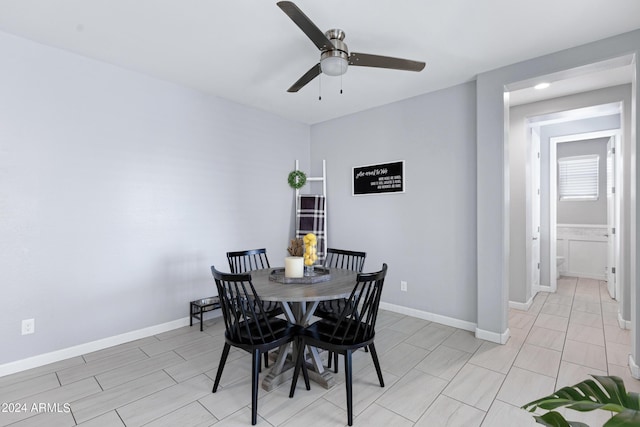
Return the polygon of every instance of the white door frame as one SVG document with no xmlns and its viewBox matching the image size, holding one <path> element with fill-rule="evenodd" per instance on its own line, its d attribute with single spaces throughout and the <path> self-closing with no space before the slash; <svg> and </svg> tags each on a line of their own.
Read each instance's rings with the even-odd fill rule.
<svg viewBox="0 0 640 427">
<path fill-rule="evenodd" d="M 615 203 L 615 215 L 613 219 L 613 225 L 616 229 L 618 236 L 625 231 L 621 229 L 620 216 L 620 196 L 622 193 L 622 177 L 621 173 L 622 166 L 620 144 L 622 133 L 620 129 L 614 129 L 602 131 L 592 132 L 555 137 L 550 138 L 549 162 L 550 182 L 549 180 L 550 191 L 549 195 L 550 201 L 549 223 L 550 231 L 549 241 L 550 285 L 551 291 L 554 292 L 557 288 L 557 282 L 556 278 L 557 270 L 556 260 L 557 252 L 557 169 L 555 166 L 557 159 L 557 144 L 567 142 L 580 141 L 601 138 L 614 138 L 616 171 L 614 179 L 616 188 Z M 620 239 L 616 239 L 614 250 L 616 254 L 615 268 L 618 274 L 617 281 L 618 284 L 622 282 L 621 274 L 623 270 L 621 256 Z M 616 289 L 616 295 L 620 295 L 619 289 Z M 607 218 L 608 223 L 612 222 Z"/>
<path fill-rule="evenodd" d="M 527 288 L 531 290 L 531 295 L 532 299 L 541 289 L 540 264 L 541 253 L 540 226 L 541 213 L 540 194 L 540 128 L 527 119 L 528 139 L 528 147 L 527 154 L 528 156 L 526 176 L 526 223 L 525 230 L 526 234 L 525 238 L 526 244 L 526 272 Z M 533 164 L 537 161 L 537 167 Z M 534 278 L 537 277 L 537 283 Z M 537 226 L 537 230 L 533 227 Z M 537 276 L 535 269 L 537 269 Z"/>
<path fill-rule="evenodd" d="M 619 248 L 619 236 L 618 231 L 615 227 L 620 221 L 619 205 L 617 206 L 619 192 L 616 186 L 616 181 L 622 181 L 622 179 L 618 180 L 616 171 L 620 166 L 616 153 L 620 153 L 620 147 L 618 143 L 619 138 L 613 136 L 608 139 L 607 146 L 606 171 L 607 176 L 606 181 L 607 188 L 606 192 L 607 202 L 607 271 L 606 275 L 607 285 L 607 289 L 611 297 L 620 301 L 620 292 L 617 280 L 617 260 L 621 255 L 615 250 Z"/>
</svg>

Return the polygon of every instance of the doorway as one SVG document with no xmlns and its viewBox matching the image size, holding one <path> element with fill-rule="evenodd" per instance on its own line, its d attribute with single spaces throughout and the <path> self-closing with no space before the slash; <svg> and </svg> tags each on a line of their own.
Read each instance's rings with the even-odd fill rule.
<svg viewBox="0 0 640 427">
<path fill-rule="evenodd" d="M 634 330 L 634 341 L 631 358 L 633 375 L 640 378 L 640 368 L 634 365 L 640 353 L 635 325 L 639 297 L 635 285 L 637 250 L 637 234 L 635 228 L 637 205 L 635 177 L 638 163 L 636 153 L 638 110 L 636 106 L 640 91 L 636 78 L 639 66 L 636 60 L 637 41 L 616 38 L 616 42 L 594 44 L 592 49 L 570 50 L 571 54 L 565 53 L 524 64 L 517 64 L 483 74 L 477 79 L 477 138 L 478 142 L 477 183 L 478 198 L 477 211 L 478 224 L 477 247 L 485 249 L 477 256 L 478 288 L 478 304 L 476 336 L 502 344 L 506 343 L 510 335 L 508 318 L 513 286 L 525 288 L 525 268 L 519 269 L 513 263 L 514 251 L 522 251 L 522 265 L 524 261 L 525 243 L 513 245 L 514 235 L 520 234 L 524 240 L 524 227 L 513 227 L 517 221 L 525 222 L 526 209 L 522 206 L 514 206 L 513 192 L 514 184 L 511 152 L 519 149 L 513 137 L 525 139 L 526 131 L 514 132 L 510 125 L 513 112 L 513 93 L 524 88 L 531 88 L 542 80 L 569 78 L 579 72 L 588 72 L 612 68 L 611 58 L 616 59 L 621 66 L 628 65 L 624 91 L 618 96 L 597 100 L 601 102 L 624 101 L 624 166 L 625 192 L 621 223 L 625 225 L 626 233 L 621 234 L 626 279 L 620 286 L 622 290 L 622 319 L 632 319 L 635 323 L 625 320 Z M 547 101 L 554 98 L 555 109 L 538 109 L 536 113 L 581 107 L 562 98 L 547 97 L 540 98 Z M 513 281 L 511 271 L 522 272 L 521 280 Z M 524 166 L 515 172 L 524 175 Z M 607 91 L 616 89 L 607 84 Z M 577 89 L 573 94 L 586 93 Z"/>
<path fill-rule="evenodd" d="M 560 267 L 571 276 L 606 280 L 610 297 L 618 301 L 620 293 L 616 285 L 616 273 L 621 270 L 619 266 L 620 241 L 617 237 L 620 226 L 620 197 L 622 186 L 622 179 L 616 172 L 616 164 L 621 164 L 620 153 L 621 129 L 610 130 L 569 135 L 550 138 L 550 190 L 549 194 L 550 210 L 550 287 L 554 292 L 557 286 L 556 279 L 560 273 L 556 269 Z M 574 155 L 587 153 L 598 158 L 601 179 L 597 198 L 589 200 L 584 198 L 573 201 L 562 201 L 557 192 L 558 186 L 557 164 L 560 158 L 565 158 L 568 146 L 572 146 Z M 560 155 L 560 148 L 565 148 L 564 155 Z M 559 209 L 562 216 L 559 221 Z M 553 262 L 559 259 L 563 262 Z"/>
<path fill-rule="evenodd" d="M 526 123 L 527 145 L 526 189 L 527 193 L 525 210 L 526 217 L 523 242 L 526 248 L 526 285 L 528 301 L 532 301 L 538 291 L 555 292 L 557 288 L 558 257 L 567 255 L 561 249 L 558 253 L 557 216 L 558 199 L 557 192 L 557 148 L 559 144 L 582 140 L 611 139 L 613 145 L 619 146 L 621 140 L 622 102 L 609 103 L 545 114 L 527 115 L 529 108 L 516 110 L 515 121 L 520 115 Z M 606 185 L 602 185 L 599 205 L 602 218 L 570 221 L 569 227 L 579 233 L 598 234 L 594 240 L 602 240 L 602 245 L 594 245 L 597 251 L 603 248 L 602 257 L 612 256 L 603 262 L 602 269 L 588 277 L 600 280 L 605 278 L 605 265 L 614 284 L 615 278 L 614 274 L 621 271 L 618 265 L 621 244 L 614 231 L 620 231 L 620 198 L 622 187 L 621 168 L 617 168 L 617 172 L 609 175 L 620 183 L 614 186 L 616 193 L 612 193 L 611 214 L 607 215 Z M 583 256 L 574 260 L 573 265 L 579 268 L 579 262 L 588 262 L 583 259 L 593 247 L 583 242 L 576 242 L 572 247 L 574 256 L 583 251 Z M 610 165 L 620 164 L 621 150 L 612 148 L 613 157 L 609 161 Z M 601 154 L 602 166 L 606 164 L 607 152 L 603 147 Z M 605 234 L 611 234 L 611 249 L 607 250 L 607 238 Z M 575 201 L 573 208 L 580 209 L 592 203 L 581 205 Z M 616 286 L 612 284 L 612 295 L 619 295 Z M 569 263 L 565 256 L 562 266 L 565 271 Z M 602 178 L 607 177 L 603 167 Z M 518 200 L 512 195 L 512 204 Z M 549 101 L 550 109 L 554 101 Z M 518 308 L 516 304 L 509 305 Z M 577 272 L 584 271 L 578 268 Z"/>
</svg>

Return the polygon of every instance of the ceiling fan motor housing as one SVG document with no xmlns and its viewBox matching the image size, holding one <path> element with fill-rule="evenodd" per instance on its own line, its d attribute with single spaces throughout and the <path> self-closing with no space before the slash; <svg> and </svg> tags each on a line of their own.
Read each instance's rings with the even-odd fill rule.
<svg viewBox="0 0 640 427">
<path fill-rule="evenodd" d="M 343 41 L 346 35 L 344 31 L 339 29 L 330 29 L 325 34 L 332 43 L 334 45 L 330 48 L 322 51 L 322 58 L 332 56 L 342 56 L 346 58 L 348 57 L 348 49 L 347 45 Z M 329 54 L 334 52 L 337 52 L 337 54 Z"/>
</svg>

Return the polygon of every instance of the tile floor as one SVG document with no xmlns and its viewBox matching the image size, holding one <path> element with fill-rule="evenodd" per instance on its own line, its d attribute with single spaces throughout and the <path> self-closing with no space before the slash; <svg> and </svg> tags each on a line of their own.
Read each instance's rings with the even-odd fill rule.
<svg viewBox="0 0 640 427">
<path fill-rule="evenodd" d="M 524 403 L 585 379 L 590 374 L 613 374 L 623 377 L 629 390 L 640 391 L 640 381 L 631 378 L 626 365 L 630 342 L 629 332 L 617 328 L 617 304 L 609 298 L 604 283 L 587 279 L 561 278 L 556 294 L 539 293 L 529 311 L 510 310 L 509 326 L 513 335 L 505 346 L 475 339 L 470 332 L 381 310 L 377 327 L 376 346 L 380 355 L 386 386 L 380 388 L 369 354 L 361 351 L 354 356 L 354 426 L 496 426 L 536 426 L 533 418 L 518 407 Z M 247 354 L 233 350 L 227 362 L 219 391 L 212 395 L 211 390 L 223 343 L 223 324 L 217 318 L 208 321 L 204 332 L 187 327 L 16 374 L 0 378 L 0 402 L 19 404 L 0 413 L 0 426 L 180 426 L 250 426 L 250 360 Z M 270 392 L 260 391 L 258 426 L 346 426 L 346 405 L 342 371 L 337 377 L 338 384 L 328 391 L 312 383 L 312 391 L 306 391 L 301 380 L 294 399 L 288 399 L 288 383 Z M 609 417 L 602 411 L 583 414 L 568 410 L 572 418 L 598 427 Z"/>
</svg>

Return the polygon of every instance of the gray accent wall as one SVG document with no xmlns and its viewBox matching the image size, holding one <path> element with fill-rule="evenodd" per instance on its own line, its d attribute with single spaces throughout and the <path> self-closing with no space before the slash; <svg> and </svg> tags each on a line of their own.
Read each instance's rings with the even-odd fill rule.
<svg viewBox="0 0 640 427">
<path fill-rule="evenodd" d="M 209 267 L 213 264 L 227 270 L 226 251 L 265 247 L 274 263 L 282 264 L 292 227 L 293 193 L 285 181 L 297 158 L 305 170 L 309 163 L 309 127 L 253 109 L 80 56 L 0 33 L 0 279 L 2 294 L 0 301 L 0 364 L 58 350 L 187 317 L 189 300 L 216 294 Z M 21 319 L 35 318 L 35 334 L 21 337 Z"/>
<path fill-rule="evenodd" d="M 365 270 L 379 269 L 384 261 L 389 264 L 389 270 L 383 293 L 383 302 L 468 322 L 475 323 L 477 294 L 475 238 L 476 234 L 475 207 L 476 201 L 475 82 L 464 84 L 315 125 L 311 129 L 311 155 L 315 165 L 322 159 L 327 159 L 328 179 L 328 230 L 331 247 L 367 251 Z M 406 193 L 352 196 L 351 175 L 352 167 L 387 162 L 405 160 Z M 408 292 L 400 291 L 400 281 L 408 281 Z"/>
</svg>

